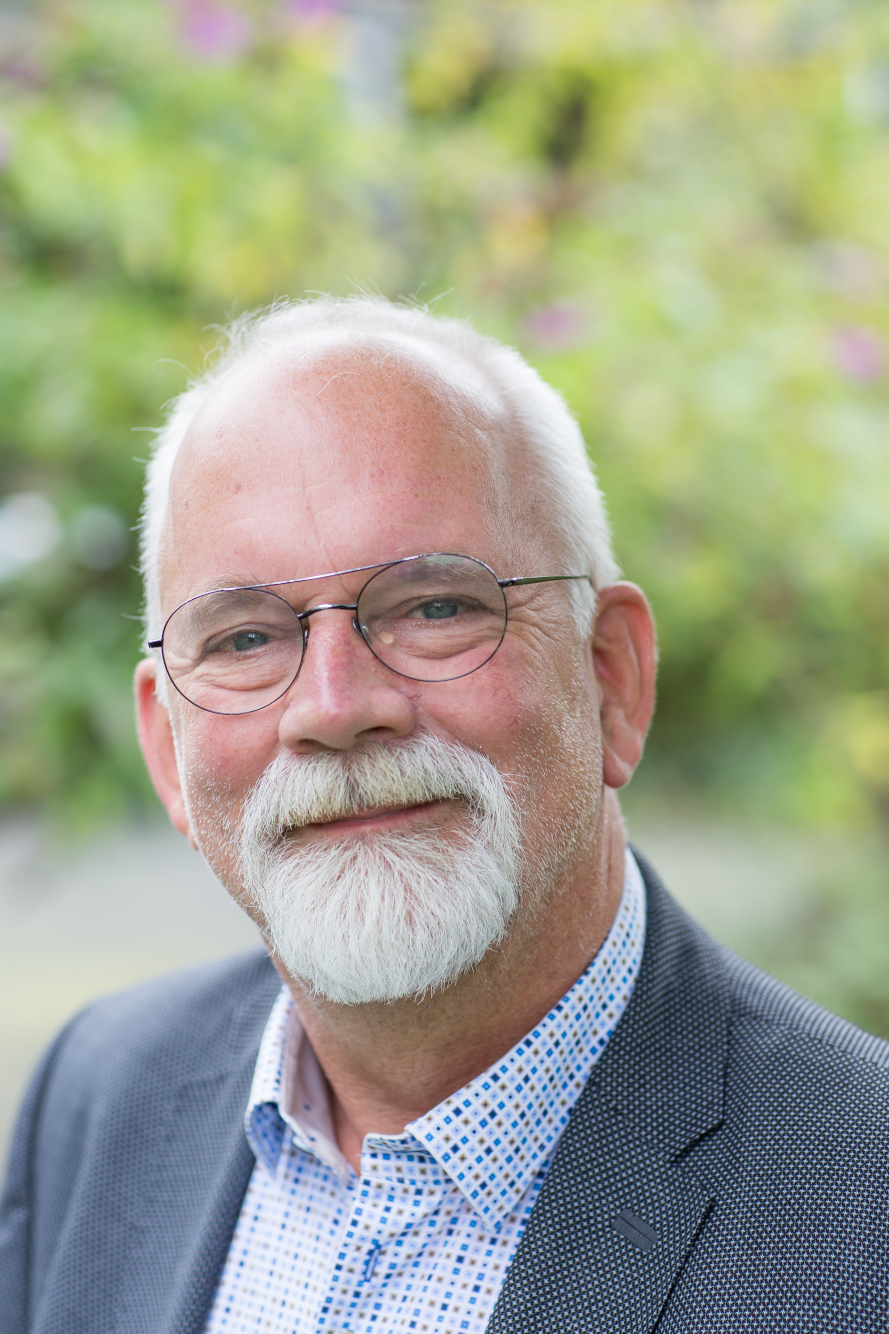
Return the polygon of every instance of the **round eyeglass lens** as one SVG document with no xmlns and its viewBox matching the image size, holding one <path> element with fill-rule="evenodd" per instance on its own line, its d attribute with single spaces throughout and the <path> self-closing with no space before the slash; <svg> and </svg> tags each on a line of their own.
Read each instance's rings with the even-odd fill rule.
<svg viewBox="0 0 889 1334">
<path fill-rule="evenodd" d="M 424 681 L 445 681 L 465 676 L 485 664 L 499 647 L 506 629 L 507 607 L 504 593 L 492 571 L 479 561 L 459 555 L 437 554 L 402 560 L 383 569 L 369 580 L 359 596 L 356 619 L 363 637 L 377 658 L 394 671 L 406 677 Z"/>
<path fill-rule="evenodd" d="M 163 660 L 173 684 L 186 699 L 204 710 L 222 714 L 241 714 L 263 708 L 285 693 L 298 673 L 303 653 L 303 632 L 295 611 L 283 597 L 261 589 L 244 588 L 211 592 L 191 599 L 176 610 L 166 623 L 163 639 Z"/>
</svg>

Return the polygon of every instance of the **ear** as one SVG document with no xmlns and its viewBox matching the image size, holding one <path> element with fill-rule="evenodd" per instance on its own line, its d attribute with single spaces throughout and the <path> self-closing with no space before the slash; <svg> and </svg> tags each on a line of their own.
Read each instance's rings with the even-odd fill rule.
<svg viewBox="0 0 889 1334">
<path fill-rule="evenodd" d="M 186 810 L 178 768 L 169 712 L 156 694 L 157 664 L 154 659 L 145 659 L 138 664 L 135 675 L 137 730 L 142 753 L 154 787 L 174 826 L 196 848 L 197 844 L 192 834 Z"/>
<path fill-rule="evenodd" d="M 604 758 L 604 783 L 610 788 L 619 789 L 629 781 L 641 756 L 654 707 L 657 653 L 655 628 L 651 609 L 642 591 L 635 584 L 620 582 L 599 591 L 592 644 L 594 668 L 600 691 L 600 713 Z"/>
</svg>

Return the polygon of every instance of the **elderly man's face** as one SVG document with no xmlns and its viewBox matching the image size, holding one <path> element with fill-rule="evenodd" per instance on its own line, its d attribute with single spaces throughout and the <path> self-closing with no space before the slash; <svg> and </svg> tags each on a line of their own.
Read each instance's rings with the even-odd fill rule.
<svg viewBox="0 0 889 1334">
<path fill-rule="evenodd" d="M 514 520 L 522 484 L 521 455 L 511 448 L 508 425 L 493 395 L 465 368 L 435 385 L 421 371 L 331 355 L 307 368 L 286 360 L 244 364 L 215 390 L 189 431 L 176 462 L 161 579 L 165 615 L 194 593 L 225 585 L 267 584 L 439 550 L 479 557 L 500 576 L 562 573 L 547 532 L 529 533 Z M 374 658 L 353 627 L 350 611 L 325 611 L 312 618 L 310 642 L 299 676 L 283 699 L 251 715 L 221 717 L 195 708 L 171 692 L 171 718 L 187 806 L 178 811 L 170 771 L 158 784 L 175 820 L 190 833 L 230 892 L 243 899 L 235 837 L 245 799 L 275 757 L 391 745 L 425 732 L 482 753 L 507 780 L 519 804 L 526 864 L 555 887 L 588 857 L 597 826 L 603 778 L 600 696 L 591 644 L 578 641 L 565 583 L 509 590 L 509 628 L 501 648 L 483 668 L 461 679 L 431 684 L 401 678 Z M 363 838 L 370 832 L 436 825 L 445 839 L 468 818 L 460 801 L 445 801 L 305 827 L 299 836 L 303 846 Z M 314 581 L 291 591 L 299 610 L 328 602 L 353 602 L 367 574 Z M 143 707 L 143 734 L 164 729 L 157 709 L 149 719 Z"/>
</svg>

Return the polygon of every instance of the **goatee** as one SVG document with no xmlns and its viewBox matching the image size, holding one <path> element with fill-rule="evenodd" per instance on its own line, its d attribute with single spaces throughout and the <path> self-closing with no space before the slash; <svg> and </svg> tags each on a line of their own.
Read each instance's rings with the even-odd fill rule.
<svg viewBox="0 0 889 1334">
<path fill-rule="evenodd" d="M 270 765 L 245 802 L 240 833 L 240 864 L 243 885 L 261 915 L 270 944 L 286 970 L 320 996 L 346 1005 L 424 996 L 450 985 L 502 940 L 518 902 L 520 839 L 513 799 L 502 776 L 489 759 L 465 747 L 425 733 L 398 743 L 378 744 L 348 753 L 282 754 Z M 432 825 L 401 831 L 368 831 L 329 841 L 299 839 L 300 828 L 381 808 L 420 805 L 443 800 L 460 802 L 466 814 L 442 828 Z"/>
</svg>

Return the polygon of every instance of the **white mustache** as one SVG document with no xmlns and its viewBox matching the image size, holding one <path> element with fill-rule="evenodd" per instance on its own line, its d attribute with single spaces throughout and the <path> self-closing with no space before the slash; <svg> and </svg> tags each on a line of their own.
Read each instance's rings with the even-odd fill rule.
<svg viewBox="0 0 889 1334">
<path fill-rule="evenodd" d="M 502 800 L 503 779 L 487 758 L 428 732 L 399 743 L 379 744 L 361 751 L 305 755 L 281 754 L 267 769 L 245 803 L 242 825 L 260 836 L 267 845 L 277 842 L 284 833 L 309 825 L 347 818 L 372 809 L 413 806 L 445 800 L 464 800 L 474 815 Z"/>
</svg>

